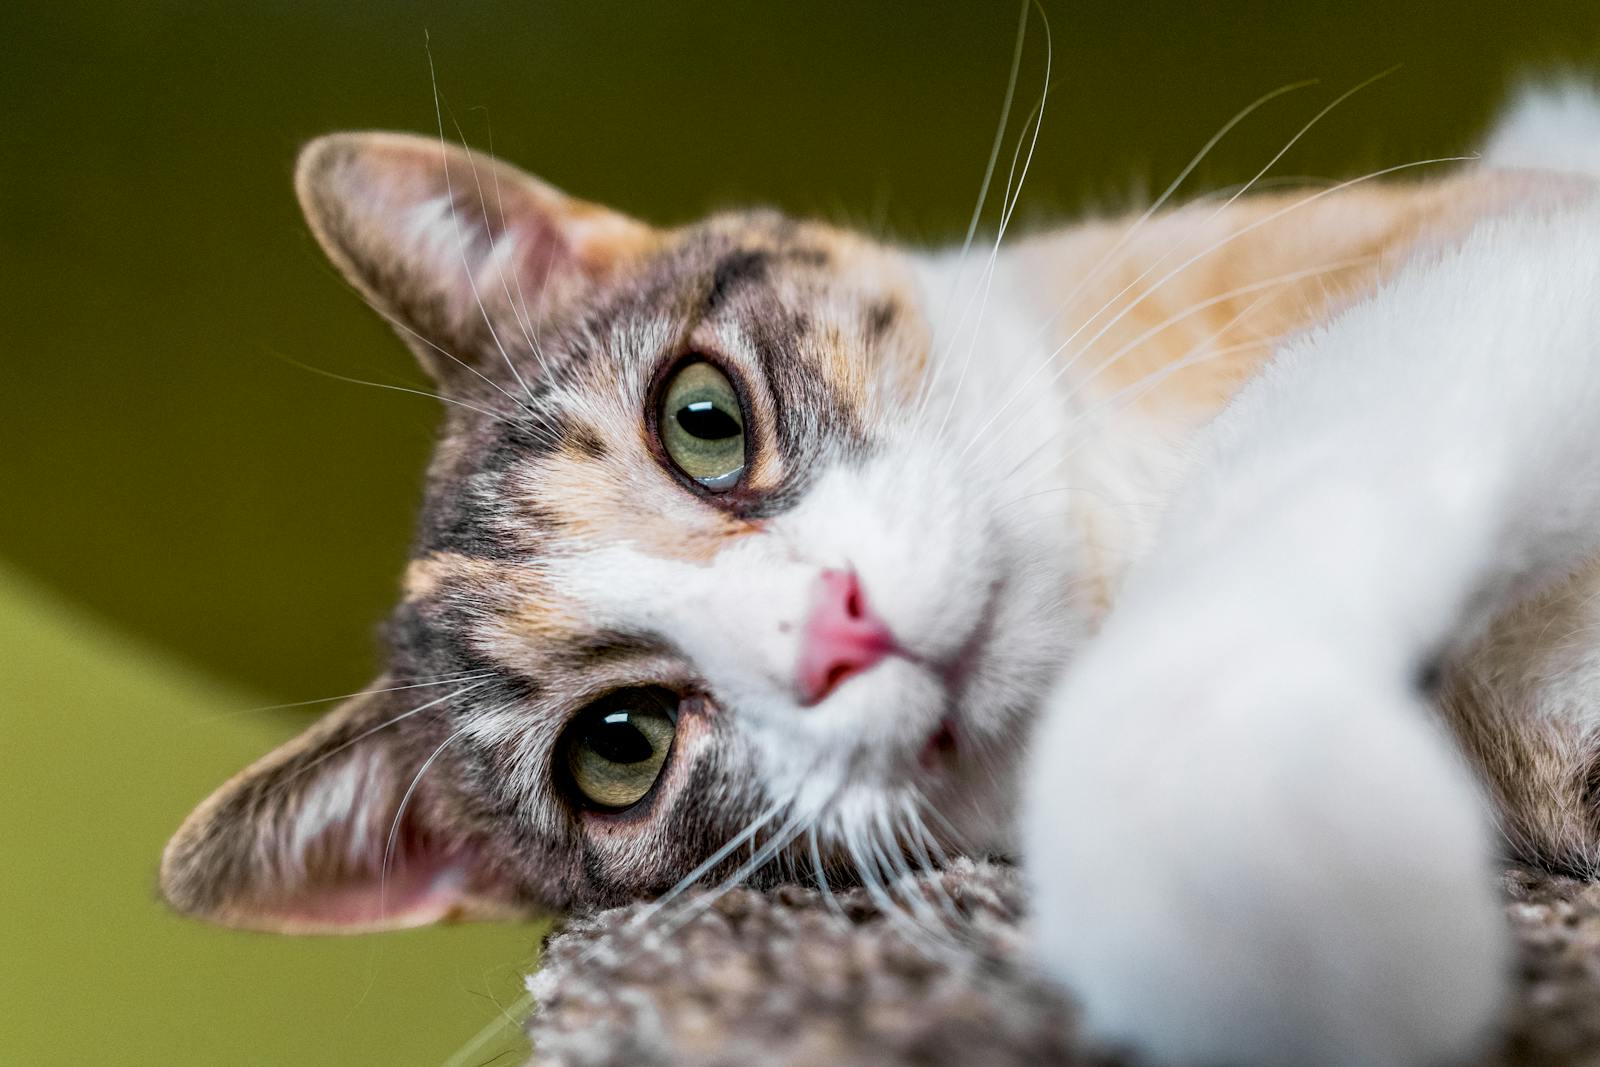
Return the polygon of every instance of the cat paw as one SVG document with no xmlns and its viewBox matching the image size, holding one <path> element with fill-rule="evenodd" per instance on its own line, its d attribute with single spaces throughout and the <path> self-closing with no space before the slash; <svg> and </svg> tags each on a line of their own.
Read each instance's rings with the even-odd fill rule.
<svg viewBox="0 0 1600 1067">
<path fill-rule="evenodd" d="M 1426 1065 L 1471 1054 L 1491 1032 L 1506 986 L 1508 935 L 1494 889 L 1490 830 L 1481 796 L 1450 741 L 1418 698 L 1317 642 L 1296 643 L 1265 627 L 1246 636 L 1166 623 L 1141 630 L 1113 624 L 1051 698 L 1033 751 L 1023 815 L 1024 856 L 1035 895 L 1038 961 L 1076 998 L 1092 1036 L 1162 1063 Z"/>
</svg>

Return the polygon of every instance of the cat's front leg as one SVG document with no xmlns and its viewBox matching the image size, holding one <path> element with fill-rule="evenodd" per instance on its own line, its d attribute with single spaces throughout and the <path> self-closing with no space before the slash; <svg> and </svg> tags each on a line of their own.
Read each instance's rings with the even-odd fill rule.
<svg viewBox="0 0 1600 1067">
<path fill-rule="evenodd" d="M 1465 767 L 1407 679 L 1339 635 L 1235 581 L 1201 582 L 1118 617 L 1052 697 L 1034 750 L 1024 824 L 1025 852 L 1035 893 L 1039 960 L 1077 998 L 1093 1035 L 1169 1063 L 1433 1065 L 1471 1052 L 1493 1023 L 1504 985 L 1506 930 L 1493 890 L 1489 822 Z"/>
<path fill-rule="evenodd" d="M 1375 293 L 1320 328 L 1290 340 L 1199 441 L 1193 473 L 1170 507 L 1154 549 L 1135 567 L 1107 624 L 1045 708 L 1024 806 L 1024 851 L 1036 888 L 1042 963 L 1076 990 L 1097 1032 L 1179 1061 L 1305 1064 L 1433 1064 L 1465 1051 L 1491 1026 L 1506 959 L 1506 936 L 1492 891 L 1490 825 L 1472 779 L 1416 690 L 1430 658 L 1470 643 L 1497 614 L 1564 579 L 1600 548 L 1600 203 L 1533 207 L 1482 223 L 1457 246 L 1423 253 Z"/>
</svg>

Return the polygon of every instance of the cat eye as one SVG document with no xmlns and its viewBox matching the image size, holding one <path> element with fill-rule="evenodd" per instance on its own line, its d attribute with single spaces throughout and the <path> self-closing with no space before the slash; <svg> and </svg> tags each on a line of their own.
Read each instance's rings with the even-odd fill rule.
<svg viewBox="0 0 1600 1067">
<path fill-rule="evenodd" d="M 566 769 L 572 783 L 587 804 L 615 812 L 636 805 L 653 787 L 665 764 L 675 733 L 678 698 L 668 691 L 652 688 L 619 690 L 586 707 L 571 722 L 562 741 Z"/>
<path fill-rule="evenodd" d="M 746 448 L 744 416 L 740 398 L 726 375 L 708 361 L 694 360 L 674 371 L 663 389 L 658 421 L 660 440 L 669 458 L 683 473 L 711 491 L 724 491 L 737 484 L 744 470 Z"/>
</svg>

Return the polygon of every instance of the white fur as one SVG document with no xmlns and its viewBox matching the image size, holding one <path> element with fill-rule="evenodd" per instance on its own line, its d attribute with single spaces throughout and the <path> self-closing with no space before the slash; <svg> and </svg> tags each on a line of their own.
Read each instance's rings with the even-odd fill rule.
<svg viewBox="0 0 1600 1067">
<path fill-rule="evenodd" d="M 1565 81 L 1524 89 L 1486 143 L 1483 154 L 1486 163 L 1499 167 L 1543 169 L 1595 174 L 1600 172 L 1600 109 L 1596 108 L 1596 91 L 1592 85 L 1579 81 Z"/>
<path fill-rule="evenodd" d="M 1416 671 L 1440 651 L 1472 639 L 1495 613 L 1573 570 L 1600 542 L 1600 208 L 1584 205 L 1484 222 L 1455 248 L 1427 253 L 1384 288 L 1321 329 L 1291 342 L 1199 442 L 1196 465 L 1149 556 L 1134 568 L 1118 608 L 1050 698 L 1027 778 L 1023 848 L 1036 894 L 1039 960 L 1080 998 L 1093 1031 L 1164 1061 L 1296 1064 L 1428 1064 L 1471 1053 L 1493 1023 L 1507 972 L 1506 936 L 1492 884 L 1492 830 L 1476 784 L 1414 690 Z M 1501 164 L 1600 166 L 1600 104 L 1571 95 L 1526 101 L 1491 144 Z"/>
</svg>

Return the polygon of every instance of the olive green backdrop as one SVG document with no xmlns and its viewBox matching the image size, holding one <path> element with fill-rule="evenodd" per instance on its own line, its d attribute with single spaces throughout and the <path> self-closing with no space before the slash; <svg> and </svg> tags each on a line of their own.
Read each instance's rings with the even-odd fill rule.
<svg viewBox="0 0 1600 1067">
<path fill-rule="evenodd" d="M 166 918 L 150 896 L 154 861 L 165 835 L 211 785 L 305 721 L 305 713 L 247 709 L 358 689 L 372 668 L 371 628 L 395 588 L 434 415 L 430 401 L 318 377 L 297 364 L 398 384 L 420 384 L 402 350 L 326 267 L 298 221 L 288 184 L 296 144 L 325 129 L 372 126 L 435 130 L 425 35 L 453 128 L 574 191 L 661 222 L 758 199 L 926 242 L 958 235 L 970 212 L 1003 93 L 1018 13 L 1011 2 L 650 3 L 597 0 L 474 3 L 81 1 L 11 0 L 0 7 L 0 685 L 0 1063 L 438 1063 L 508 1004 L 539 930 L 502 926 L 317 943 L 225 933 Z M 1331 114 L 1277 166 L 1278 175 L 1333 176 L 1465 149 L 1517 72 L 1600 58 L 1600 6 L 1588 0 L 1526 4 L 1049 3 L 1055 49 L 1052 91 L 1019 219 L 1120 204 L 1164 183 L 1231 113 L 1272 87 L 1313 77 L 1323 82 L 1275 102 L 1226 140 L 1194 177 L 1195 192 L 1247 178 L 1334 93 L 1398 63 L 1402 67 Z M 1035 21 L 1019 96 L 1019 119 L 1042 84 L 1043 37 Z"/>
</svg>

